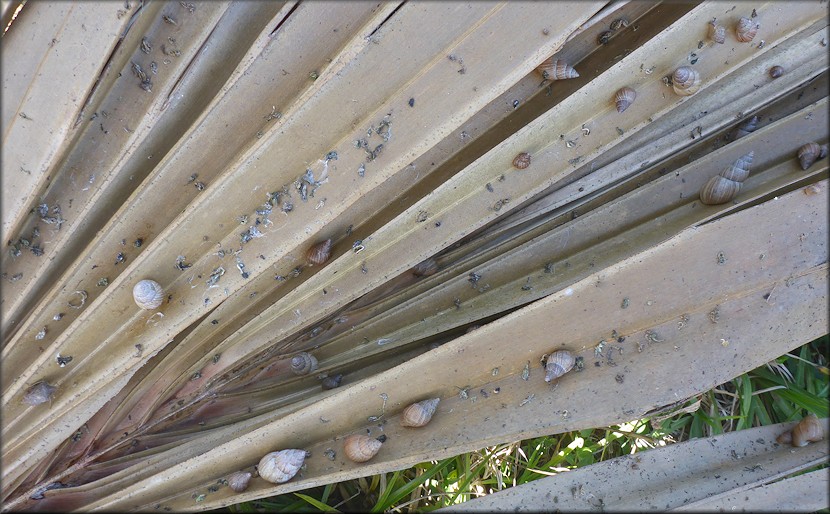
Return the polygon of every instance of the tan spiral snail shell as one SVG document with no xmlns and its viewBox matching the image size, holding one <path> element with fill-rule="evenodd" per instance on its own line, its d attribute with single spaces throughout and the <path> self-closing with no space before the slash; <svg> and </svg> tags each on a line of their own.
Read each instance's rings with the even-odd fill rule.
<svg viewBox="0 0 830 514">
<path fill-rule="evenodd" d="M 700 190 L 700 198 L 701 202 L 707 205 L 716 205 L 728 202 L 735 198 L 741 189 L 741 183 L 748 177 L 751 165 L 754 155 L 754 150 L 736 160 L 732 165 L 728 166 L 717 175 L 708 180 Z"/>
<path fill-rule="evenodd" d="M 150 310 L 156 309 L 163 303 L 164 297 L 164 292 L 160 284 L 154 280 L 144 279 L 135 284 L 133 291 L 133 297 L 135 302 L 140 308 Z"/>
<path fill-rule="evenodd" d="M 380 440 L 361 434 L 354 434 L 347 437 L 344 441 L 344 453 L 349 459 L 355 462 L 366 462 L 376 455 L 379 451 L 382 445 Z"/>
<path fill-rule="evenodd" d="M 233 491 L 238 492 L 242 492 L 246 490 L 253 475 L 249 472 L 238 471 L 230 474 L 227 478 L 228 485 Z"/>
<path fill-rule="evenodd" d="M 541 63 L 537 68 L 537 69 L 542 75 L 544 79 L 553 80 L 560 80 L 577 78 L 579 75 L 577 71 L 563 60 L 550 57 Z"/>
<path fill-rule="evenodd" d="M 737 23 L 735 29 L 736 35 L 736 39 L 741 42 L 749 42 L 753 40 L 760 26 L 760 24 L 754 22 L 750 19 L 742 16 Z"/>
<path fill-rule="evenodd" d="M 430 399 L 421 401 L 410 405 L 404 409 L 400 422 L 403 427 L 422 427 L 429 423 L 437 408 L 440 398 L 432 398 Z"/>
<path fill-rule="evenodd" d="M 814 162 L 827 156 L 828 150 L 827 145 L 821 146 L 814 142 L 810 142 L 800 147 L 797 152 L 797 156 L 802 170 L 807 170 Z"/>
<path fill-rule="evenodd" d="M 726 28 L 716 23 L 716 19 L 712 19 L 709 23 L 709 36 L 712 41 L 719 44 L 723 44 L 725 41 Z"/>
<path fill-rule="evenodd" d="M 698 91 L 701 84 L 701 80 L 698 71 L 690 67 L 683 66 L 676 69 L 671 78 L 672 80 L 672 86 L 675 93 L 681 96 L 688 96 L 692 95 Z"/>
<path fill-rule="evenodd" d="M 545 368 L 545 382 L 549 383 L 556 380 L 571 370 L 574 366 L 576 361 L 575 357 L 570 351 L 564 350 L 558 350 L 547 356 L 546 355 Z"/>
<path fill-rule="evenodd" d="M 310 264 L 321 265 L 328 261 L 331 256 L 332 240 L 329 238 L 324 241 L 317 243 L 308 249 L 306 256 L 307 260 Z"/>
<path fill-rule="evenodd" d="M 294 449 L 287 449 L 269 453 L 262 457 L 257 467 L 257 471 L 262 478 L 269 482 L 277 484 L 287 482 L 299 472 L 307 455 L 306 450 Z"/>
<path fill-rule="evenodd" d="M 624 112 L 634 101 L 636 98 L 636 91 L 629 87 L 624 87 L 615 92 L 615 100 L 616 110 L 620 113 Z"/>
<path fill-rule="evenodd" d="M 292 358 L 290 366 L 292 371 L 295 375 L 306 375 L 316 370 L 318 366 L 318 361 L 314 356 L 306 352 L 300 352 Z"/>
<path fill-rule="evenodd" d="M 811 413 L 805 417 L 790 431 L 785 432 L 778 437 L 777 441 L 782 444 L 791 444 L 795 447 L 801 447 L 805 446 L 810 442 L 817 442 L 824 439 L 824 431 L 821 423 L 815 415 Z"/>
<path fill-rule="evenodd" d="M 759 118 L 756 114 L 750 118 L 737 126 L 732 140 L 736 140 L 742 137 L 744 137 L 756 130 Z"/>
</svg>

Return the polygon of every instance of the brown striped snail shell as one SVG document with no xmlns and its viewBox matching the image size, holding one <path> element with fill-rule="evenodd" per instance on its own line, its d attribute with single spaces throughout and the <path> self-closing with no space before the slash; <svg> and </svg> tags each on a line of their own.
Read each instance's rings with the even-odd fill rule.
<svg viewBox="0 0 830 514">
<path fill-rule="evenodd" d="M 329 390 L 335 388 L 340 387 L 343 378 L 343 374 L 337 374 L 337 375 L 325 377 L 322 381 L 322 388 L 325 390 Z"/>
<path fill-rule="evenodd" d="M 558 350 L 547 356 L 545 364 L 545 381 L 548 383 L 557 379 L 569 371 L 574 367 L 576 360 L 574 355 L 570 352 L 566 350 Z"/>
<path fill-rule="evenodd" d="M 56 387 L 51 385 L 45 381 L 39 381 L 28 389 L 23 398 L 23 402 L 28 405 L 33 406 L 41 404 L 51 400 L 52 397 L 57 389 Z"/>
<path fill-rule="evenodd" d="M 700 87 L 701 81 L 698 71 L 690 67 L 683 66 L 676 69 L 672 76 L 672 87 L 676 94 L 682 96 L 688 96 L 692 95 L 698 91 Z"/>
<path fill-rule="evenodd" d="M 785 71 L 783 67 L 779 65 L 775 65 L 770 68 L 769 73 L 770 77 L 774 79 L 780 77 L 784 74 L 784 70 Z"/>
<path fill-rule="evenodd" d="M 404 409 L 400 422 L 403 427 L 423 427 L 430 421 L 437 408 L 440 398 L 431 398 L 433 399 L 424 400 L 410 405 Z"/>
<path fill-rule="evenodd" d="M 290 366 L 293 373 L 297 375 L 306 375 L 316 370 L 318 366 L 318 361 L 314 356 L 306 352 L 300 352 L 292 358 Z"/>
<path fill-rule="evenodd" d="M 790 431 L 785 432 L 777 438 L 777 442 L 784 444 L 791 444 L 795 447 L 801 447 L 805 446 L 810 442 L 817 442 L 824 439 L 824 431 L 821 423 L 815 415 L 811 413 L 805 417 Z"/>
<path fill-rule="evenodd" d="M 550 57 L 541 63 L 537 68 L 537 69 L 542 75 L 544 79 L 555 80 L 559 80 L 570 79 L 580 77 L 577 71 L 563 60 Z"/>
<path fill-rule="evenodd" d="M 708 180 L 700 191 L 700 198 L 701 202 L 707 205 L 716 205 L 725 203 L 735 198 L 741 189 L 741 183 L 748 177 L 751 165 L 754 155 L 754 151 L 750 151 L 749 153 L 739 158 L 731 165 L 727 167 L 717 175 Z"/>
<path fill-rule="evenodd" d="M 615 97 L 616 110 L 620 113 L 624 112 L 634 101 L 636 98 L 636 91 L 629 87 L 623 87 L 616 92 Z"/>
<path fill-rule="evenodd" d="M 807 170 L 816 160 L 824 158 L 828 154 L 827 145 L 821 146 L 814 142 L 810 142 L 800 147 L 797 154 L 802 170 Z"/>
<path fill-rule="evenodd" d="M 242 492 L 246 490 L 249 484 L 252 474 L 249 472 L 238 471 L 231 474 L 227 477 L 228 486 L 235 492 Z"/>
<path fill-rule="evenodd" d="M 355 434 L 347 437 L 344 442 L 344 450 L 346 457 L 355 462 L 366 462 L 376 455 L 379 451 L 382 444 L 380 440 L 361 434 Z"/>
<path fill-rule="evenodd" d="M 525 152 L 521 152 L 515 157 L 512 162 L 513 166 L 518 169 L 526 169 L 531 163 L 531 155 Z"/>
<path fill-rule="evenodd" d="M 150 310 L 156 309 L 163 303 L 164 297 L 164 292 L 160 284 L 151 279 L 144 279 L 135 284 L 133 291 L 133 297 L 135 302 L 140 308 Z"/>
<path fill-rule="evenodd" d="M 432 275 L 438 271 L 437 263 L 433 258 L 428 258 L 415 266 L 412 271 L 415 276 L 420 277 L 424 277 Z"/>
<path fill-rule="evenodd" d="M 734 135 L 733 140 L 736 140 L 747 135 L 756 130 L 759 119 L 756 114 L 749 119 L 738 125 L 735 131 Z"/>
<path fill-rule="evenodd" d="M 741 17 L 739 21 L 737 22 L 735 30 L 736 34 L 736 39 L 741 42 L 749 42 L 753 40 L 760 26 L 760 25 L 745 17 Z"/>
<path fill-rule="evenodd" d="M 269 482 L 277 484 L 287 482 L 297 474 L 302 466 L 307 454 L 306 450 L 294 449 L 287 449 L 269 453 L 262 457 L 257 467 L 257 471 L 262 478 Z"/>
<path fill-rule="evenodd" d="M 716 19 L 714 19 L 709 22 L 709 35 L 710 39 L 716 43 L 721 44 L 725 43 L 725 37 L 726 31 L 725 27 L 721 26 L 716 23 Z"/>
<path fill-rule="evenodd" d="M 311 264 L 321 265 L 328 261 L 331 256 L 332 240 L 329 238 L 310 247 L 306 254 L 307 261 Z"/>
</svg>

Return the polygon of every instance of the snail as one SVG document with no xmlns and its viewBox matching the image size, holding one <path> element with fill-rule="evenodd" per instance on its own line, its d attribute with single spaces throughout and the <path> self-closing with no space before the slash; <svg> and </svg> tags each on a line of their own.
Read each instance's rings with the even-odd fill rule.
<svg viewBox="0 0 830 514">
<path fill-rule="evenodd" d="M 779 65 L 775 65 L 770 68 L 769 72 L 769 76 L 774 79 L 781 77 L 784 73 L 784 68 Z"/>
<path fill-rule="evenodd" d="M 816 442 L 824 439 L 824 431 L 821 423 L 815 415 L 811 413 L 805 417 L 790 431 L 785 432 L 776 439 L 780 444 L 791 444 L 795 447 L 801 447 L 805 446 L 810 442 Z"/>
<path fill-rule="evenodd" d="M 821 192 L 821 188 L 815 184 L 812 184 L 804 188 L 804 194 L 808 196 L 812 196 L 820 193 Z"/>
<path fill-rule="evenodd" d="M 525 152 L 521 152 L 515 157 L 512 162 L 513 166 L 518 169 L 525 169 L 530 166 L 531 161 L 531 155 Z"/>
<path fill-rule="evenodd" d="M 716 23 L 716 18 L 713 18 L 709 23 L 709 35 L 710 39 L 716 43 L 721 44 L 725 43 L 725 35 L 726 31 L 725 27 L 721 26 Z"/>
<path fill-rule="evenodd" d="M 341 384 L 343 376 L 341 373 L 336 375 L 327 377 L 322 380 L 322 389 L 327 390 L 339 387 Z"/>
<path fill-rule="evenodd" d="M 610 25 L 610 30 L 615 31 L 625 27 L 629 26 L 629 21 L 625 18 L 621 18 L 614 20 Z"/>
<path fill-rule="evenodd" d="M 41 404 L 51 400 L 52 397 L 57 389 L 56 387 L 51 385 L 45 381 L 39 381 L 28 389 L 23 398 L 23 402 L 28 405 L 33 406 Z"/>
<path fill-rule="evenodd" d="M 569 65 L 563 60 L 557 59 L 550 57 L 541 63 L 537 68 L 537 69 L 542 75 L 544 79 L 555 80 L 559 80 L 570 79 L 579 77 L 578 72 L 573 67 Z"/>
<path fill-rule="evenodd" d="M 802 170 L 807 170 L 816 160 L 821 159 L 827 156 L 828 150 L 827 145 L 821 146 L 814 142 L 811 142 L 804 145 L 799 148 L 797 154 Z"/>
<path fill-rule="evenodd" d="M 279 451 L 269 453 L 262 457 L 257 467 L 257 471 L 262 478 L 269 482 L 277 484 L 287 482 L 298 473 L 307 455 L 307 451 L 296 449 L 286 449 Z"/>
<path fill-rule="evenodd" d="M 310 264 L 320 265 L 328 261 L 331 256 L 331 252 L 332 240 L 329 238 L 310 247 L 306 254 L 307 259 Z"/>
<path fill-rule="evenodd" d="M 749 42 L 753 40 L 761 24 L 754 23 L 749 18 L 741 17 L 736 26 L 735 31 L 737 40 L 741 42 Z"/>
<path fill-rule="evenodd" d="M 361 434 L 355 434 L 347 437 L 344 442 L 344 452 L 349 459 L 355 462 L 366 462 L 376 455 L 379 451 L 382 444 L 380 440 Z"/>
<path fill-rule="evenodd" d="M 758 116 L 752 116 L 751 118 L 738 125 L 733 136 L 733 140 L 736 140 L 747 135 L 756 130 L 759 119 Z"/>
<path fill-rule="evenodd" d="M 249 484 L 252 474 L 248 472 L 237 471 L 229 475 L 227 479 L 228 485 L 233 491 L 238 492 L 242 492 L 246 490 Z"/>
<path fill-rule="evenodd" d="M 716 205 L 725 203 L 735 198 L 740 190 L 742 182 L 748 177 L 750 168 L 754 155 L 754 151 L 750 151 L 749 153 L 739 158 L 731 165 L 727 167 L 717 175 L 708 180 L 700 191 L 700 198 L 701 202 L 707 205 Z"/>
<path fill-rule="evenodd" d="M 316 370 L 318 366 L 318 361 L 314 356 L 306 352 L 300 352 L 292 358 L 290 366 L 293 373 L 297 375 L 306 375 Z"/>
<path fill-rule="evenodd" d="M 433 399 L 424 400 L 410 405 L 404 409 L 400 423 L 403 427 L 424 427 L 431 419 L 436 410 L 437 406 L 441 398 L 431 398 Z"/>
<path fill-rule="evenodd" d="M 624 112 L 634 101 L 636 98 L 636 91 L 629 87 L 624 87 L 615 92 L 615 102 L 617 111 L 620 113 Z"/>
<path fill-rule="evenodd" d="M 133 297 L 135 302 L 140 308 L 150 310 L 158 308 L 162 303 L 164 299 L 164 292 L 160 284 L 150 279 L 144 279 L 135 284 L 133 291 Z"/>
<path fill-rule="evenodd" d="M 424 277 L 432 275 L 437 272 L 438 268 L 436 261 L 432 258 L 428 258 L 415 266 L 412 271 L 416 277 Z"/>
<path fill-rule="evenodd" d="M 559 378 L 572 369 L 576 361 L 575 356 L 570 352 L 566 350 L 558 350 L 544 357 L 546 374 L 545 375 L 545 381 L 549 383 Z"/>
<path fill-rule="evenodd" d="M 699 90 L 701 82 L 698 71 L 686 66 L 683 66 L 676 69 L 671 78 L 672 80 L 672 86 L 676 94 L 682 96 L 691 96 Z"/>
<path fill-rule="evenodd" d="M 612 31 L 605 31 L 598 35 L 598 43 L 601 45 L 605 45 L 609 42 L 612 35 Z"/>
</svg>

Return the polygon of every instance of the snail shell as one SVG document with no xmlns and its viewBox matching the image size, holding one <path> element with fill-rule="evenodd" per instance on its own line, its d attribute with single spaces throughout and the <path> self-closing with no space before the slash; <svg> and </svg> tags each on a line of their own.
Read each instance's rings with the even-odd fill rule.
<svg viewBox="0 0 830 514">
<path fill-rule="evenodd" d="M 721 44 L 725 43 L 725 37 L 726 31 L 725 27 L 721 26 L 716 23 L 716 19 L 714 19 L 709 22 L 709 35 L 710 39 L 716 43 Z"/>
<path fill-rule="evenodd" d="M 570 79 L 580 77 L 577 71 L 563 60 L 550 57 L 541 63 L 537 68 L 537 69 L 542 75 L 544 79 L 555 80 L 559 80 Z"/>
<path fill-rule="evenodd" d="M 28 389 L 23 398 L 23 402 L 28 405 L 33 406 L 41 404 L 51 400 L 52 397 L 57 389 L 56 387 L 51 385 L 45 381 L 39 381 Z"/>
<path fill-rule="evenodd" d="M 150 310 L 156 309 L 163 303 L 164 297 L 164 292 L 160 284 L 150 279 L 144 279 L 135 284 L 133 291 L 133 297 L 135 302 L 140 308 Z"/>
<path fill-rule="evenodd" d="M 287 482 L 298 473 L 307 455 L 306 451 L 297 449 L 287 449 L 280 451 L 269 453 L 262 457 L 257 467 L 258 472 L 261 477 L 269 482 L 277 484 Z"/>
<path fill-rule="evenodd" d="M 738 125 L 735 131 L 733 140 L 736 140 L 747 135 L 756 130 L 759 119 L 758 116 L 752 116 L 751 118 Z"/>
<path fill-rule="evenodd" d="M 700 87 L 701 81 L 699 74 L 694 68 L 683 66 L 676 69 L 672 76 L 672 86 L 676 94 L 683 96 L 688 96 L 692 95 L 698 91 Z"/>
<path fill-rule="evenodd" d="M 604 45 L 608 44 L 612 35 L 612 31 L 605 31 L 598 35 L 598 42 L 599 44 Z"/>
<path fill-rule="evenodd" d="M 531 155 L 525 152 L 522 152 L 517 155 L 512 162 L 513 166 L 518 169 L 526 169 L 531 163 Z"/>
<path fill-rule="evenodd" d="M 824 432 L 820 422 L 815 415 L 812 413 L 805 417 L 790 431 L 782 433 L 776 440 L 781 444 L 791 444 L 795 447 L 801 447 L 805 446 L 810 442 L 815 442 L 823 440 L 824 436 Z"/>
<path fill-rule="evenodd" d="M 306 352 L 300 352 L 292 358 L 290 367 L 293 373 L 297 375 L 306 375 L 316 370 L 318 366 L 318 361 L 314 356 Z"/>
<path fill-rule="evenodd" d="M 425 400 L 410 405 L 404 409 L 400 423 L 403 427 L 421 427 L 426 425 L 431 419 L 441 398 L 433 398 Z"/>
<path fill-rule="evenodd" d="M 558 350 L 548 356 L 545 365 L 546 374 L 544 379 L 548 383 L 562 376 L 573 368 L 576 360 L 574 355 L 570 352 L 566 350 Z"/>
<path fill-rule="evenodd" d="M 347 437 L 344 442 L 344 452 L 349 459 L 355 462 L 366 462 L 376 455 L 379 451 L 382 444 L 380 440 L 361 434 L 355 434 Z"/>
<path fill-rule="evenodd" d="M 624 112 L 634 101 L 636 98 L 636 91 L 633 89 L 628 87 L 624 87 L 616 92 L 615 97 L 616 110 L 620 113 Z"/>
<path fill-rule="evenodd" d="M 737 24 L 735 29 L 736 33 L 736 39 L 741 42 L 749 42 L 753 40 L 760 26 L 760 25 L 745 17 L 741 17 Z"/>
<path fill-rule="evenodd" d="M 728 166 L 717 175 L 713 177 L 701 188 L 700 195 L 701 202 L 707 205 L 716 205 L 728 202 L 735 198 L 741 189 L 741 183 L 748 177 L 751 165 L 754 155 L 754 150 L 736 160 L 732 165 Z"/>
<path fill-rule="evenodd" d="M 827 146 L 819 146 L 817 143 L 811 142 L 800 147 L 797 154 L 802 170 L 806 170 L 817 160 L 823 158 L 827 155 Z"/>
<path fill-rule="evenodd" d="M 322 380 L 322 387 L 324 390 L 328 390 L 339 387 L 341 385 L 343 374 L 338 374 L 336 375 L 327 377 Z"/>
<path fill-rule="evenodd" d="M 307 252 L 306 256 L 309 263 L 312 264 L 320 265 L 328 261 L 331 256 L 332 241 L 330 238 L 312 246 Z"/>
<path fill-rule="evenodd" d="M 238 471 L 231 474 L 227 477 L 228 486 L 235 492 L 242 492 L 246 490 L 249 484 L 252 474 L 249 472 Z"/>
<path fill-rule="evenodd" d="M 771 67 L 769 71 L 769 73 L 770 77 L 774 79 L 777 78 L 781 77 L 784 73 L 784 68 L 778 65 L 774 65 L 776 66 Z"/>
<path fill-rule="evenodd" d="M 415 266 L 412 271 L 415 276 L 420 277 L 424 277 L 432 275 L 438 271 L 438 267 L 436 262 L 433 258 L 428 258 Z"/>
</svg>

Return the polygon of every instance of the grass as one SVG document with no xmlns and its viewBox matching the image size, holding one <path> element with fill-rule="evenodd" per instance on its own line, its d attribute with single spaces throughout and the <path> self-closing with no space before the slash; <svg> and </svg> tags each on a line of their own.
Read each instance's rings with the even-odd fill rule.
<svg viewBox="0 0 830 514">
<path fill-rule="evenodd" d="M 367 477 L 260 500 L 241 503 L 217 512 L 427 512 L 548 476 L 612 458 L 686 440 L 799 419 L 808 413 L 828 417 L 828 407 L 830 338 L 826 335 L 775 360 L 687 401 L 670 413 L 608 427 L 577 431 L 498 445 L 439 461 L 421 463 L 409 469 Z"/>
</svg>

